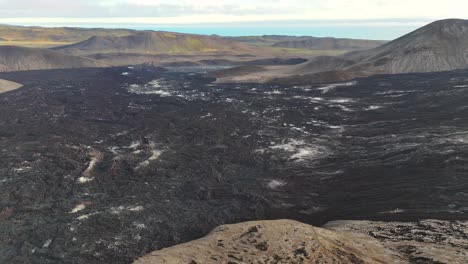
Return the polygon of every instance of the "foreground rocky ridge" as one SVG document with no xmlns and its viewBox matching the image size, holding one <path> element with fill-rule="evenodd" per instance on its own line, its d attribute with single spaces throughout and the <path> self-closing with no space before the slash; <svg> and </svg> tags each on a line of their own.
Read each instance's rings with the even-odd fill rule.
<svg viewBox="0 0 468 264">
<path fill-rule="evenodd" d="M 468 257 L 468 221 L 449 221 L 427 220 L 414 222 L 335 221 L 319 228 L 291 220 L 278 220 L 276 221 L 260 221 L 221 226 L 215 229 L 204 238 L 187 243 L 153 252 L 134 262 L 138 264 L 233 263 L 254 263 L 258 264 L 277 263 L 362 263 L 431 263 L 464 264 Z"/>
<path fill-rule="evenodd" d="M 138 260 L 133 264 L 168 264 L 203 263 L 209 264 L 224 263 L 282 263 L 286 264 L 295 263 L 401 263 L 400 258 L 388 251 L 378 243 L 369 239 L 363 239 L 300 223 L 295 221 L 284 220 L 276 221 L 261 221 L 221 226 L 215 229 L 206 237 L 192 242 L 154 252 Z"/>
<path fill-rule="evenodd" d="M 384 222 L 362 221 L 336 221 L 328 223 L 323 227 L 338 232 L 348 234 L 359 239 L 376 239 L 382 243 L 386 248 L 395 252 L 401 256 L 406 262 L 413 263 L 431 263 L 464 264 L 468 259 L 468 221 L 451 221 L 429 220 L 423 220 L 415 222 Z"/>
</svg>

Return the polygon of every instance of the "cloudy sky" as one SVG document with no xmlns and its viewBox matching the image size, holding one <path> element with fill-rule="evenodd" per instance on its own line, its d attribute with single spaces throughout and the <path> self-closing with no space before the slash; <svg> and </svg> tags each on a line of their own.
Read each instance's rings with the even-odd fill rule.
<svg viewBox="0 0 468 264">
<path fill-rule="evenodd" d="M 433 20 L 447 18 L 468 18 L 468 1 L 464 0 L 308 0 L 75 0 L 71 1 L 57 0 L 0 0 L 0 23 L 24 25 L 106 27 L 123 27 L 172 30 L 195 33 L 230 35 L 278 34 L 356 37 L 362 37 L 378 39 L 389 39 L 410 31 Z"/>
</svg>

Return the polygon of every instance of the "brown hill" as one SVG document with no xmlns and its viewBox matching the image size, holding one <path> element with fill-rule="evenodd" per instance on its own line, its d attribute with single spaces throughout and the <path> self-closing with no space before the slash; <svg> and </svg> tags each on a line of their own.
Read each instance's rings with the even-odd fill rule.
<svg viewBox="0 0 468 264">
<path fill-rule="evenodd" d="M 318 58 L 313 59 L 309 62 L 295 68 L 294 71 L 301 75 L 306 75 L 315 74 L 324 71 L 331 71 L 336 70 L 344 73 L 352 78 L 377 74 L 388 74 L 445 71 L 464 68 L 468 67 L 468 20 L 450 19 L 434 22 L 395 40 L 376 48 L 369 50 L 353 52 L 334 58 L 330 57 Z M 322 64 L 326 66 L 321 69 Z M 331 66 L 333 63 L 336 67 Z"/>
<path fill-rule="evenodd" d="M 123 36 L 135 33 L 137 31 L 125 29 L 105 29 L 93 28 L 89 29 L 85 28 L 80 28 L 60 27 L 56 28 L 36 27 L 28 27 L 4 25 L 0 25 L 0 41 L 5 42 L 9 45 L 41 46 L 46 46 L 61 45 L 83 41 L 93 36 Z"/>
<path fill-rule="evenodd" d="M 145 31 L 127 36 L 117 37 L 102 37 L 96 36 L 82 42 L 70 45 L 54 48 L 55 50 L 75 55 L 88 55 L 92 54 L 121 53 L 146 54 L 182 54 L 205 53 L 251 53 L 256 51 L 256 48 L 250 47 L 241 43 L 232 41 L 216 36 L 210 36 L 164 32 Z"/>
<path fill-rule="evenodd" d="M 267 69 L 261 74 L 255 73 L 259 82 L 275 82 L 287 84 L 304 84 L 318 82 L 338 81 L 378 74 L 388 74 L 445 71 L 464 68 L 468 67 L 468 20 L 449 19 L 434 22 L 397 39 L 374 49 L 352 52 L 336 57 L 329 57 L 325 56 L 313 58 L 301 65 L 271 69 Z M 246 76 L 242 78 L 236 77 L 237 80 L 247 79 L 252 82 L 255 76 Z"/>
<path fill-rule="evenodd" d="M 30 48 L 11 46 L 0 46 L 0 72 L 46 69 L 74 68 L 93 67 L 103 67 L 107 65 L 91 59 L 68 55 L 46 49 Z"/>
<path fill-rule="evenodd" d="M 368 40 L 353 39 L 331 38 L 317 38 L 311 37 L 306 39 L 292 40 L 283 41 L 273 44 L 274 47 L 302 49 L 327 50 L 348 50 L 346 51 L 361 50 L 375 48 L 382 45 L 388 41 Z"/>
</svg>

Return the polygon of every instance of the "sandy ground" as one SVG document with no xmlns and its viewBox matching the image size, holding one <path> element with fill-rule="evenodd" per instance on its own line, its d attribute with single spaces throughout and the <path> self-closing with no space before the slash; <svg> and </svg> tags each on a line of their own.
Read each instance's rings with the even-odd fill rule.
<svg viewBox="0 0 468 264">
<path fill-rule="evenodd" d="M 14 90 L 19 88 L 23 86 L 22 84 L 17 83 L 1 79 L 0 80 L 0 93 L 1 93 Z"/>
</svg>

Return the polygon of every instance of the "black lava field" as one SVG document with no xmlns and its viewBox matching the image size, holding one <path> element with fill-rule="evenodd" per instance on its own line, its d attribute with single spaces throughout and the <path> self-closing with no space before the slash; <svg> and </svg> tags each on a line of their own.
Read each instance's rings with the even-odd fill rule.
<svg viewBox="0 0 468 264">
<path fill-rule="evenodd" d="M 128 263 L 150 251 L 201 237 L 218 225 L 258 219 L 291 218 L 318 226 L 332 220 L 349 219 L 396 220 L 403 221 L 424 218 L 449 219 L 468 219 L 468 71 L 371 77 L 346 83 L 285 87 L 268 84 L 212 84 L 197 72 L 164 70 L 160 68 L 121 67 L 104 69 L 61 70 L 2 73 L 0 78 L 22 83 L 25 87 L 0 95 L 0 263 Z"/>
</svg>

